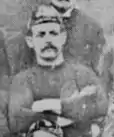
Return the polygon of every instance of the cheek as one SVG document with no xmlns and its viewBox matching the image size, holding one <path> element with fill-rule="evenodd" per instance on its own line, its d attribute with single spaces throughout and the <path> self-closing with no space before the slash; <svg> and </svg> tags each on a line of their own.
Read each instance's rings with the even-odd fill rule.
<svg viewBox="0 0 114 137">
<path fill-rule="evenodd" d="M 66 36 L 62 37 L 64 36 L 59 37 L 61 36 L 54 38 L 53 39 L 53 43 L 55 46 L 60 48 L 63 47 L 64 43 L 65 45 L 66 40 Z"/>
<path fill-rule="evenodd" d="M 33 44 L 34 42 L 34 48 L 38 50 L 42 49 L 44 47 L 45 43 L 44 39 L 34 39 Z"/>
</svg>

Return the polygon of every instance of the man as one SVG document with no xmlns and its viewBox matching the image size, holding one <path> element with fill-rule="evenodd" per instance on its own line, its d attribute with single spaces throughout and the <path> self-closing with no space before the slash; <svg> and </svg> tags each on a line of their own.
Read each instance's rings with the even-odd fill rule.
<svg viewBox="0 0 114 137">
<path fill-rule="evenodd" d="M 60 15 L 64 21 L 65 26 L 68 34 L 69 44 L 67 44 L 71 46 L 66 47 L 65 51 L 66 50 L 69 51 L 71 55 L 77 58 L 77 56 L 81 56 L 82 57 L 89 63 L 93 66 L 96 67 L 99 59 L 99 55 L 101 54 L 101 50 L 105 42 L 105 41 L 102 28 L 101 27 L 92 17 L 90 17 L 78 8 L 76 0 L 47 0 L 37 0 L 37 2 L 33 5 L 37 5 L 40 7 L 41 4 L 49 5 L 53 6 Z M 11 69 L 13 74 L 15 74 L 19 72 L 24 68 L 30 64 L 29 60 L 28 59 L 23 52 L 25 47 L 24 35 L 21 32 L 20 34 L 14 37 L 10 38 L 7 42 L 9 48 L 8 49 L 10 48 L 10 50 L 8 50 L 8 57 L 10 57 L 11 65 Z M 92 49 L 91 47 L 92 45 Z"/>
<path fill-rule="evenodd" d="M 79 56 L 89 63 L 95 70 L 98 64 L 99 57 L 101 53 L 105 43 L 105 40 L 102 27 L 100 25 L 94 18 L 90 17 L 87 15 L 82 11 L 80 9 L 77 4 L 77 1 L 75 0 L 52 0 L 48 1 L 48 3 L 44 0 L 43 3 L 45 3 L 54 7 L 60 15 L 64 22 L 68 35 L 68 45 L 71 45 L 66 48 L 66 50 L 71 53 L 70 54 L 76 58 Z M 42 6 L 42 1 L 38 0 L 38 2 L 39 8 L 41 4 Z"/>
<path fill-rule="evenodd" d="M 28 25 L 28 32 L 26 38 L 28 48 L 28 52 L 32 50 L 30 58 L 36 61 L 31 67 L 24 71 L 19 73 L 13 78 L 12 83 L 10 88 L 10 92 L 8 108 L 9 115 L 8 117 L 9 121 L 9 126 L 11 133 L 26 132 L 30 126 L 35 120 L 39 118 L 43 118 L 43 116 L 38 113 L 32 111 L 31 109 L 34 101 L 39 100 L 45 98 L 61 98 L 62 111 L 63 115 L 72 119 L 77 123 L 80 123 L 77 125 L 82 125 L 86 122 L 97 117 L 106 115 L 107 111 L 108 104 L 107 89 L 109 89 L 107 83 L 104 83 L 103 78 L 104 77 L 100 78 L 92 68 L 82 60 L 74 60 L 70 54 L 64 52 L 65 47 L 67 44 L 67 33 L 63 24 L 61 18 L 59 18 L 58 12 L 51 6 L 42 5 L 34 12 L 33 12 L 32 16 Z M 79 134 L 82 135 L 82 132 Z M 89 94 L 87 93 L 89 90 Z M 90 87 L 87 86 L 90 85 Z"/>
</svg>

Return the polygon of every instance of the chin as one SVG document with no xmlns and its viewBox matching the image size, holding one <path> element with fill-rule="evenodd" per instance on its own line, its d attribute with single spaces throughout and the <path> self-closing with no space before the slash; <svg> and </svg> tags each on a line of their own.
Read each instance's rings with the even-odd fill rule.
<svg viewBox="0 0 114 137">
<path fill-rule="evenodd" d="M 52 57 L 54 56 L 42 57 L 38 57 L 37 60 L 38 64 L 40 64 L 42 66 L 50 66 L 55 67 L 61 65 L 64 61 L 64 59 L 63 54 L 59 54 L 58 56 Z"/>
</svg>

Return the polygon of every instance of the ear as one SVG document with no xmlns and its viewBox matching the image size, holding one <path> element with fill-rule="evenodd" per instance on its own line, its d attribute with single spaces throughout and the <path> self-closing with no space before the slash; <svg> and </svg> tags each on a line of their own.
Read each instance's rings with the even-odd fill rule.
<svg viewBox="0 0 114 137">
<path fill-rule="evenodd" d="M 64 45 L 66 43 L 67 39 L 67 35 L 66 31 L 63 31 L 61 34 L 61 45 Z"/>
<path fill-rule="evenodd" d="M 33 41 L 31 36 L 26 36 L 25 39 L 27 44 L 29 48 L 33 48 Z"/>
</svg>

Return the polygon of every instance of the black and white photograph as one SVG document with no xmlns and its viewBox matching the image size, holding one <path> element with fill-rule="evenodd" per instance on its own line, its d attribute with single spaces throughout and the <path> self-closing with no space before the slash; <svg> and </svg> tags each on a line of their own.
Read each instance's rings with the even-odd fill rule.
<svg viewBox="0 0 114 137">
<path fill-rule="evenodd" d="M 0 137 L 114 137 L 114 0 L 0 0 Z"/>
</svg>

